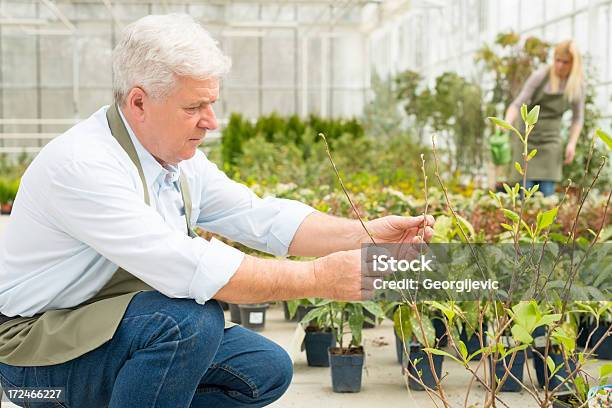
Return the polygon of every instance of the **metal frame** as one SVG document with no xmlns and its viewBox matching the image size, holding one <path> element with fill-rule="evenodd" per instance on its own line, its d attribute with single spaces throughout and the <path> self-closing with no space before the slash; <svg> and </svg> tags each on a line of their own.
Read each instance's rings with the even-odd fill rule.
<svg viewBox="0 0 612 408">
<path fill-rule="evenodd" d="M 191 6 L 206 4 L 225 7 L 225 15 L 220 19 L 205 21 L 217 33 L 224 46 L 236 38 L 257 38 L 257 55 L 258 83 L 244 86 L 223 85 L 222 94 L 238 89 L 255 91 L 257 95 L 258 113 L 262 113 L 264 90 L 293 91 L 294 111 L 303 116 L 309 115 L 309 99 L 316 92 L 321 115 L 333 115 L 336 111 L 334 103 L 336 92 L 359 91 L 364 99 L 369 95 L 371 70 L 380 68 L 374 58 L 377 48 L 376 38 L 398 38 L 405 33 L 413 33 L 410 43 L 388 40 L 390 56 L 386 71 L 395 72 L 408 68 L 405 64 L 429 74 L 450 63 L 457 64 L 474 54 L 475 48 L 461 46 L 436 61 L 428 53 L 431 43 L 426 34 L 428 17 L 446 19 L 455 15 L 461 20 L 459 38 L 467 38 L 467 23 L 472 24 L 467 15 L 467 2 L 463 0 L 416 0 L 410 1 L 349 0 L 161 0 L 162 9 L 183 4 L 188 13 Z M 52 18 L 42 18 L 38 15 L 20 19 L 9 14 L 3 4 L 10 0 L 0 0 L 0 56 L 3 51 L 2 38 L 15 32 L 35 36 L 38 47 L 36 54 L 36 81 L 30 84 L 5 85 L 0 71 L 0 101 L 4 98 L 4 89 L 37 89 L 37 118 L 11 120 L 3 117 L 3 104 L 0 104 L 0 152 L 15 148 L 4 145 L 6 140 L 39 140 L 41 144 L 53 136 L 44 129 L 46 125 L 70 126 L 80 119 L 79 104 L 81 90 L 108 89 L 107 85 L 79 85 L 81 51 L 79 47 L 79 22 L 84 20 L 70 20 L 62 8 L 69 4 L 74 6 L 103 5 L 110 25 L 111 47 L 116 43 L 115 30 L 127 22 L 121 19 L 120 5 L 127 4 L 148 6 L 151 13 L 154 0 L 31 0 L 39 8 L 43 7 L 51 12 Z M 47 89 L 70 89 L 65 87 L 41 83 L 40 54 L 40 40 L 41 36 L 67 36 L 73 38 L 72 88 L 73 119 L 41 119 L 41 91 Z M 293 43 L 294 49 L 292 84 L 279 86 L 263 85 L 263 38 L 274 30 L 283 30 Z M 360 33 L 363 58 L 363 77 L 357 78 L 353 86 L 340 86 L 335 84 L 336 74 L 332 60 L 335 51 L 334 39 L 348 33 Z M 526 4 L 527 0 L 515 0 L 517 4 L 518 22 L 517 30 L 523 33 L 540 30 L 545 36 L 548 26 L 567 20 L 575 30 L 577 16 L 585 12 L 592 21 L 604 7 L 610 22 L 612 0 L 590 0 L 588 4 L 556 16 L 550 15 L 544 2 L 541 22 L 525 27 L 520 19 L 520 8 Z M 491 8 L 498 7 L 498 20 L 501 7 L 493 0 L 478 0 L 477 6 L 486 23 L 486 30 L 477 30 L 478 44 L 492 39 L 492 35 L 503 28 L 494 23 L 496 17 L 489 13 Z M 254 20 L 238 20 L 230 13 L 235 6 L 257 6 L 258 18 Z M 7 125 L 32 125 L 38 127 L 40 138 L 31 132 L 18 133 L 13 131 L 4 134 Z M 345 21 L 345 17 L 356 9 L 369 11 L 372 17 L 365 21 Z M 612 41 L 610 25 L 597 28 L 590 23 L 588 37 L 592 42 L 597 29 L 604 30 L 608 42 Z M 301 21 L 300 9 L 304 6 L 317 10 L 314 21 Z M 316 68 L 321 79 L 320 84 L 313 84 L 311 78 L 313 60 L 320 60 L 320 67 Z M 294 19 L 289 21 L 278 21 L 281 11 L 293 9 Z M 262 8 L 278 6 L 277 13 L 264 19 Z M 609 42 L 603 57 L 607 67 L 612 63 Z M 311 42 L 320 42 L 320 53 L 313 55 L 309 50 Z M 599 87 L 611 87 L 612 78 L 602 78 Z M 612 112 L 603 116 L 612 117 Z M 468 71 L 474 67 L 466 66 Z"/>
</svg>

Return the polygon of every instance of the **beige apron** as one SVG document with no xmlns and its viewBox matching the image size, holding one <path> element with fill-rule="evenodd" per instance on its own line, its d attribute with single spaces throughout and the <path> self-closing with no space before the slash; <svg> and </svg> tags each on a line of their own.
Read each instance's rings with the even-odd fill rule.
<svg viewBox="0 0 612 408">
<path fill-rule="evenodd" d="M 546 77 L 534 92 L 529 109 L 536 105 L 540 105 L 540 111 L 538 121 L 529 137 L 528 144 L 528 153 L 537 148 L 537 155 L 528 163 L 527 174 L 527 179 L 558 182 L 562 180 L 563 152 L 563 145 L 561 135 L 562 115 L 570 108 L 570 104 L 563 94 L 548 94 L 544 92 L 549 76 Z M 513 155 L 511 177 L 512 182 L 522 182 L 522 177 L 514 169 L 514 162 L 519 162 L 524 169 L 523 147 L 518 137 L 511 137 Z M 524 131 L 524 124 L 519 130 Z"/>
<path fill-rule="evenodd" d="M 0 325 L 0 363 L 17 366 L 44 366 L 58 364 L 74 359 L 100 346 L 112 338 L 131 300 L 138 292 L 156 290 L 122 268 L 118 268 L 110 280 L 95 296 L 73 309 L 50 310 L 34 317 L 18 317 Z M 117 106 L 113 104 L 109 108 L 106 115 L 112 135 L 117 139 L 137 168 L 143 185 L 145 204 L 150 205 L 147 186 L 141 164 L 127 130 L 119 114 Z M 186 179 L 181 172 L 180 184 L 189 236 L 195 237 L 191 224 L 191 200 Z M 226 328 L 233 325 L 226 322 Z"/>
</svg>

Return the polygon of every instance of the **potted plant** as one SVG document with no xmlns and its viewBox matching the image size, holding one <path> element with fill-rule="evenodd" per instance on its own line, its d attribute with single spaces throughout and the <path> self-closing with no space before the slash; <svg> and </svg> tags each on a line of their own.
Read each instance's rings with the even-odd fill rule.
<svg viewBox="0 0 612 408">
<path fill-rule="evenodd" d="M 438 341 L 432 320 L 433 314 L 427 305 L 421 303 L 413 306 L 406 304 L 399 305 L 394 312 L 394 330 L 402 345 L 402 370 L 408 377 L 408 385 L 410 389 L 421 391 L 427 388 L 435 389 L 441 377 L 442 367 L 444 356 L 428 352 L 432 347 L 438 347 Z"/>
<path fill-rule="evenodd" d="M 299 322 L 304 318 L 309 311 L 315 308 L 316 299 L 312 298 L 306 298 L 304 299 L 291 300 L 284 302 L 285 312 L 285 320 Z"/>
<path fill-rule="evenodd" d="M 349 303 L 343 302 L 330 302 L 330 318 L 338 347 L 328 348 L 331 371 L 333 391 L 338 393 L 357 392 L 361 390 L 363 364 L 365 355 L 362 343 L 362 331 L 365 320 L 364 309 L 374 314 L 375 317 L 383 317 L 384 313 L 377 303 L 369 301 Z M 344 337 L 348 329 L 351 339 L 347 346 L 344 342 Z"/>
<path fill-rule="evenodd" d="M 332 319 L 333 307 L 330 300 L 319 300 L 314 303 L 313 307 L 300 322 L 304 326 L 306 334 L 305 333 L 304 345 L 308 366 L 325 367 L 329 367 L 329 360 L 328 349 L 336 345 L 336 339 L 332 324 Z"/>
</svg>

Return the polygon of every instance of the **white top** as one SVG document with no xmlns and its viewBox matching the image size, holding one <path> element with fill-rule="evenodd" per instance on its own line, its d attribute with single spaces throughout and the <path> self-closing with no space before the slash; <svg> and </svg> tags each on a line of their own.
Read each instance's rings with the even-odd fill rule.
<svg viewBox="0 0 612 408">
<path fill-rule="evenodd" d="M 305 217 L 315 210 L 311 207 L 293 200 L 258 197 L 247 187 L 231 180 L 198 150 L 195 157 L 165 169 L 145 150 L 124 120 L 141 161 L 151 199 L 151 207 L 144 204 L 142 183 L 136 167 L 110 132 L 105 114 L 108 107 L 104 107 L 46 145 L 24 173 L 9 222 L 0 240 L 0 312 L 8 316 L 30 316 L 47 310 L 73 307 L 92 297 L 109 281 L 119 265 L 168 297 L 191 298 L 202 304 L 226 284 L 242 262 L 244 254 L 216 239 L 190 238 L 187 234 L 181 197 L 177 182 L 180 171 L 185 173 L 192 199 L 192 224 L 251 247 L 276 255 L 285 255 L 296 231 Z"/>
</svg>

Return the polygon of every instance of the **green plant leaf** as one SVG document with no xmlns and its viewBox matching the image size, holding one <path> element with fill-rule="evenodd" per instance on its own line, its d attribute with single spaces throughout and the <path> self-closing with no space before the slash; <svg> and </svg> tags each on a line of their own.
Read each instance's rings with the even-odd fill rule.
<svg viewBox="0 0 612 408">
<path fill-rule="evenodd" d="M 365 302 L 361 302 L 364 308 L 365 309 L 369 312 L 375 316 L 375 319 L 382 319 L 386 316 L 382 308 L 377 302 L 371 301 L 363 301 Z"/>
<path fill-rule="evenodd" d="M 521 140 L 523 140 L 520 134 L 520 132 L 509 123 L 502 119 L 501 119 L 494 117 L 488 117 L 489 121 L 490 120 L 496 125 L 502 128 L 506 129 L 511 130 L 517 134 Z"/>
<path fill-rule="evenodd" d="M 457 358 L 449 353 L 445 351 L 434 348 L 423 348 L 424 352 L 436 355 L 444 356 L 450 358 L 455 361 L 462 365 L 465 365 L 465 363 L 461 361 Z"/>
<path fill-rule="evenodd" d="M 558 207 L 556 207 L 543 213 L 539 213 L 537 216 L 537 225 L 538 231 L 540 231 L 546 228 L 551 225 L 554 221 L 557 215 L 558 209 Z"/>
<path fill-rule="evenodd" d="M 527 119 L 526 121 L 528 125 L 534 125 L 537 123 L 539 115 L 540 107 L 539 105 L 535 105 L 527 115 Z"/>
<path fill-rule="evenodd" d="M 500 127 L 505 129 L 512 130 L 513 128 L 513 126 L 509 123 L 502 119 L 500 119 L 496 117 L 488 117 L 489 121 L 490 120 L 496 125 Z"/>
<path fill-rule="evenodd" d="M 461 355 L 463 360 L 466 361 L 468 354 L 467 348 L 464 342 L 460 340 L 458 343 L 458 349 Z"/>
<path fill-rule="evenodd" d="M 515 326 L 521 326 L 527 333 L 530 337 L 531 332 L 535 329 L 537 323 L 540 318 L 541 314 L 537 304 L 534 300 L 529 302 L 520 302 L 513 306 L 511 310 L 514 320 Z M 525 342 L 529 343 L 531 341 L 521 341 Z"/>
<path fill-rule="evenodd" d="M 551 356 L 549 354 L 546 359 L 546 361 L 548 368 L 551 374 L 552 373 L 555 371 L 555 364 Z"/>
<path fill-rule="evenodd" d="M 503 209 L 503 212 L 506 217 L 507 218 L 516 223 L 518 223 L 520 218 L 518 214 L 515 212 L 511 210 L 505 209 Z"/>
<path fill-rule="evenodd" d="M 411 312 L 408 306 L 404 305 L 400 305 L 395 311 L 393 316 L 395 332 L 402 341 L 406 341 L 412 339 L 412 327 L 410 322 L 410 318 Z"/>
<path fill-rule="evenodd" d="M 365 320 L 362 309 L 359 305 L 353 305 L 352 311 L 350 308 L 348 323 L 351 333 L 352 338 L 351 343 L 353 346 L 357 346 L 361 345 L 362 341 L 362 333 L 363 325 Z"/>
<path fill-rule="evenodd" d="M 516 352 L 522 351 L 523 350 L 530 346 L 528 345 L 530 344 L 521 344 L 519 345 L 514 347 L 506 351 L 502 358 L 504 358 L 508 355 L 510 355 Z"/>
<path fill-rule="evenodd" d="M 412 327 L 412 331 L 418 342 L 423 345 L 427 345 L 431 346 L 435 345 L 435 329 L 432 322 L 430 318 L 421 313 L 420 315 L 421 319 L 420 325 L 416 315 L 414 314 L 410 316 L 410 322 Z M 421 331 L 421 324 L 423 329 Z M 423 338 L 423 331 L 425 335 Z M 427 340 L 427 343 L 424 341 Z"/>
<path fill-rule="evenodd" d="M 523 175 L 524 174 L 521 166 L 518 162 L 515 162 L 514 167 L 515 165 L 515 169 L 519 172 L 519 174 Z"/>
<path fill-rule="evenodd" d="M 514 325 L 511 329 L 512 334 L 515 340 L 520 342 L 523 343 L 530 344 L 533 340 L 533 338 L 527 330 L 522 326 L 518 325 Z"/>
<path fill-rule="evenodd" d="M 527 121 L 528 110 L 527 112 L 527 105 L 523 103 L 520 109 L 521 117 L 524 123 L 525 122 Z"/>
<path fill-rule="evenodd" d="M 526 160 L 529 161 L 536 155 L 537 151 L 537 149 L 533 149 L 528 155 Z"/>
<path fill-rule="evenodd" d="M 548 326 L 555 322 L 556 322 L 561 319 L 561 314 L 553 314 L 549 315 L 544 315 L 540 318 L 536 324 L 536 328 L 537 327 L 545 325 Z"/>
<path fill-rule="evenodd" d="M 599 375 L 601 379 L 603 379 L 611 375 L 612 373 L 612 363 L 606 363 L 600 367 L 600 371 Z"/>
<path fill-rule="evenodd" d="M 612 150 L 612 137 L 600 129 L 597 129 L 596 131 L 596 135 L 605 143 L 610 150 Z"/>
</svg>

